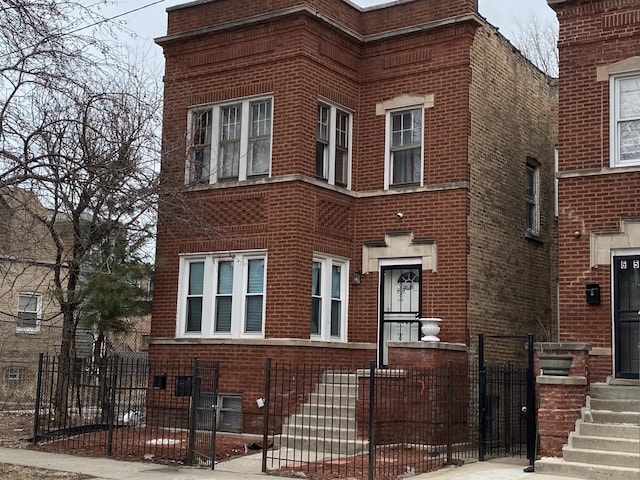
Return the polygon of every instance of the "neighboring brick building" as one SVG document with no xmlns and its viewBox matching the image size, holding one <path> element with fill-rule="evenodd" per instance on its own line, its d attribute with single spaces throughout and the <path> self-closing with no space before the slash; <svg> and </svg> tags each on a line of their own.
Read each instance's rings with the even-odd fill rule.
<svg viewBox="0 0 640 480">
<path fill-rule="evenodd" d="M 638 360 L 640 292 L 640 167 L 640 4 L 637 0 L 548 0 L 556 11 L 560 25 L 559 148 L 559 218 L 558 223 L 560 340 L 564 342 L 584 342 L 592 345 L 589 364 L 591 381 L 604 381 L 607 377 L 638 378 Z"/>
<path fill-rule="evenodd" d="M 168 35 L 158 39 L 166 58 L 162 175 L 169 190 L 187 191 L 162 197 L 158 228 L 157 258 L 161 268 L 155 279 L 150 358 L 176 356 L 222 360 L 221 391 L 243 395 L 244 431 L 257 431 L 261 421 L 255 399 L 263 394 L 265 358 L 297 363 L 366 365 L 371 360 L 387 364 L 385 340 L 419 340 L 416 316 L 442 317 L 441 340 L 468 344 L 475 351 L 478 333 L 521 333 L 553 331 L 556 293 L 553 193 L 556 100 L 554 83 L 530 64 L 476 12 L 475 0 L 409 0 L 363 9 L 343 0 L 205 0 L 168 8 Z"/>
</svg>

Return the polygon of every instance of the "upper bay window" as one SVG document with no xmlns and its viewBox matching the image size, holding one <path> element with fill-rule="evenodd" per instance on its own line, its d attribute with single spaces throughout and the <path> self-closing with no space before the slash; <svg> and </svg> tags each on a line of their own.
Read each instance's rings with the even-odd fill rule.
<svg viewBox="0 0 640 480">
<path fill-rule="evenodd" d="M 350 183 L 349 179 L 350 169 L 350 149 L 351 116 L 347 111 L 326 103 L 318 103 L 317 113 L 316 166 L 316 177 L 326 181 L 330 184 L 348 188 Z"/>
<path fill-rule="evenodd" d="M 266 270 L 266 254 L 258 252 L 235 252 L 222 255 L 192 255 L 182 257 L 180 267 L 179 300 L 177 330 L 177 337 L 187 336 L 236 338 L 250 336 L 263 337 L 264 325 Z"/>
<path fill-rule="evenodd" d="M 226 180 L 242 181 L 254 176 L 269 175 L 271 164 L 272 98 L 243 99 L 236 102 L 198 108 L 190 111 L 190 153 L 186 175 L 188 183 L 215 183 Z"/>
<path fill-rule="evenodd" d="M 611 167 L 640 165 L 640 74 L 630 75 L 611 76 L 611 131 L 610 135 L 611 141 Z"/>
</svg>

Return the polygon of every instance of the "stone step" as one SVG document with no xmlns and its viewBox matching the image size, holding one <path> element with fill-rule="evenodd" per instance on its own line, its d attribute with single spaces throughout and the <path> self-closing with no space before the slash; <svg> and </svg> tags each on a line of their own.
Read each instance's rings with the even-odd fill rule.
<svg viewBox="0 0 640 480">
<path fill-rule="evenodd" d="M 605 424 L 625 424 L 640 425 L 640 413 L 636 412 L 615 412 L 603 410 L 595 410 L 586 408 L 582 408 L 582 417 L 585 422 L 589 422 Z"/>
<path fill-rule="evenodd" d="M 598 465 L 602 465 L 633 468 L 637 468 L 640 464 L 640 452 L 632 453 L 622 452 L 603 451 L 563 447 L 563 457 L 566 462 L 570 462 Z"/>
<path fill-rule="evenodd" d="M 287 420 L 287 424 L 292 425 L 313 425 L 325 427 L 325 426 L 335 428 L 344 428 L 346 429 L 355 424 L 355 420 L 353 418 L 337 416 L 313 416 L 298 414 L 290 416 Z"/>
<path fill-rule="evenodd" d="M 579 419 L 576 423 L 576 432 L 582 435 L 588 436 L 617 438 L 634 439 L 640 438 L 640 426 L 629 424 L 620 424 L 616 425 L 612 424 L 603 424 L 588 422 Z"/>
<path fill-rule="evenodd" d="M 621 400 L 636 400 L 640 399 L 640 386 L 611 385 L 606 383 L 592 383 L 590 389 L 590 394 L 591 398 Z"/>
<path fill-rule="evenodd" d="M 319 383 L 316 392 L 320 396 L 337 396 L 342 397 L 357 398 L 358 386 L 355 384 L 336 384 L 336 385 L 324 383 Z"/>
<path fill-rule="evenodd" d="M 640 399 L 635 400 L 621 399 L 602 399 L 587 397 L 587 407 L 596 410 L 600 410 L 616 412 L 640 412 Z"/>
<path fill-rule="evenodd" d="M 288 424 L 282 426 L 282 436 L 295 437 L 293 438 L 306 437 L 310 437 L 326 439 L 332 439 L 338 442 L 346 441 L 355 439 L 357 436 L 357 431 L 353 428 L 340 428 L 329 426 L 324 426 L 308 424 Z"/>
<path fill-rule="evenodd" d="M 326 416 L 336 418 L 350 418 L 355 421 L 356 410 L 355 405 L 346 406 L 344 405 L 329 405 L 314 403 L 307 403 L 302 405 L 301 414 L 305 416 Z"/>
<path fill-rule="evenodd" d="M 354 396 L 347 396 L 333 395 L 335 396 L 328 395 L 324 395 L 316 393 L 311 393 L 309 397 L 308 403 L 312 404 L 329 406 L 338 407 L 355 407 L 357 398 Z"/>
<path fill-rule="evenodd" d="M 315 452 L 321 452 L 344 455 L 351 455 L 368 452 L 368 441 L 356 439 L 344 439 L 336 440 L 331 438 L 309 437 L 290 437 L 283 435 L 278 435 L 274 437 L 274 446 L 284 448 L 299 450 L 305 450 Z"/>
<path fill-rule="evenodd" d="M 358 385 L 358 375 L 354 373 L 335 371 L 328 371 L 323 373 L 322 379 L 321 383 L 336 385 L 342 384 L 343 385 Z"/>
<path fill-rule="evenodd" d="M 635 453 L 640 452 L 640 440 L 627 438 L 617 438 L 593 436 L 585 436 L 573 432 L 569 434 L 568 444 L 570 448 L 605 451 L 609 451 Z"/>
<path fill-rule="evenodd" d="M 640 468 L 633 468 L 616 466 L 596 465 L 584 463 L 568 462 L 561 458 L 543 458 L 535 462 L 535 475 L 550 475 L 554 477 L 560 476 L 588 480 L 638 480 L 640 477 Z"/>
</svg>

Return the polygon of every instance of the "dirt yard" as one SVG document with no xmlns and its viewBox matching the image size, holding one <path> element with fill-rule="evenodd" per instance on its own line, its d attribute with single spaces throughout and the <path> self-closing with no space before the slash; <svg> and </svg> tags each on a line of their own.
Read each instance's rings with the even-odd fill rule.
<svg viewBox="0 0 640 480">
<path fill-rule="evenodd" d="M 33 416 L 29 414 L 9 413 L 0 411 L 0 447 L 11 448 L 32 448 L 32 444 L 27 440 L 32 437 L 33 421 Z M 70 473 L 50 471 L 29 467 L 22 467 L 0 463 L 0 479 L 5 480 L 86 480 L 92 477 Z M 245 440 L 219 434 L 216 443 L 216 459 L 221 461 L 248 453 L 256 453 L 245 448 Z M 71 448 L 67 450 L 62 443 L 55 451 L 77 454 L 93 455 L 97 453 L 86 450 L 80 452 Z M 136 458 L 133 460 L 143 460 Z"/>
</svg>

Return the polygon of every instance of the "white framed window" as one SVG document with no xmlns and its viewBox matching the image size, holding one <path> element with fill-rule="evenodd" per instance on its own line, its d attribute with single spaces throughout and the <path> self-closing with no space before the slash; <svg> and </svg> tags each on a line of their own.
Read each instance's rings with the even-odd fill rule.
<svg viewBox="0 0 640 480">
<path fill-rule="evenodd" d="M 26 367 L 18 367 L 12 366 L 4 369 L 4 381 L 5 385 L 10 387 L 13 386 L 15 387 L 24 383 L 26 378 Z"/>
<path fill-rule="evenodd" d="M 326 102 L 319 102 L 317 109 L 317 116 L 316 131 L 317 135 L 316 144 L 316 177 L 326 181 L 330 184 L 350 188 L 351 129 L 352 125 L 351 114 L 344 109 L 337 107 Z"/>
<path fill-rule="evenodd" d="M 612 167 L 640 165 L 640 74 L 636 72 L 635 74 L 629 74 L 612 76 L 610 80 L 610 106 L 611 127 L 610 136 L 610 166 Z"/>
<path fill-rule="evenodd" d="M 392 187 L 414 186 L 423 184 L 424 131 L 423 123 L 424 113 L 423 105 L 396 110 L 387 111 L 386 130 L 385 189 Z"/>
<path fill-rule="evenodd" d="M 347 341 L 347 312 L 348 274 L 349 266 L 347 260 L 335 257 L 316 254 L 313 259 L 312 267 L 311 318 L 310 332 L 312 340 L 333 341 Z"/>
<path fill-rule="evenodd" d="M 526 226 L 527 232 L 536 235 L 538 235 L 540 231 L 540 217 L 539 206 L 540 202 L 539 193 L 540 188 L 539 181 L 539 165 L 534 159 L 529 159 L 526 164 Z"/>
<path fill-rule="evenodd" d="M 189 113 L 189 126 L 190 149 L 185 181 L 189 184 L 206 183 L 215 183 L 225 180 L 244 181 L 251 177 L 269 175 L 271 167 L 272 109 L 272 97 L 246 99 L 192 109 Z"/>
<path fill-rule="evenodd" d="M 17 332 L 32 333 L 36 333 L 40 331 L 40 327 L 42 303 L 42 296 L 38 293 L 25 292 L 19 294 L 18 305 L 16 329 Z"/>
<path fill-rule="evenodd" d="M 180 337 L 223 337 L 227 338 L 260 337 L 264 336 L 264 326 L 266 271 L 266 252 L 230 252 L 199 255 L 186 255 L 181 257 L 179 279 L 179 302 L 176 335 Z"/>
</svg>

